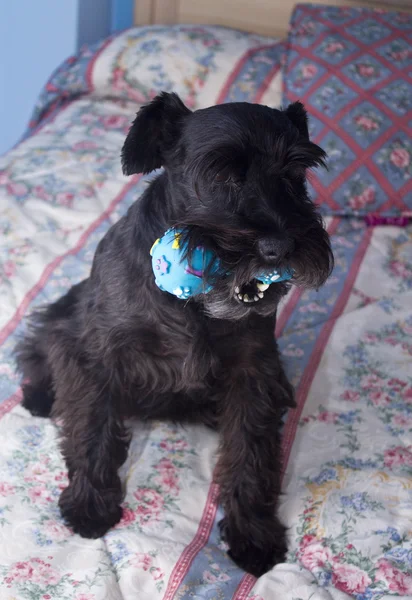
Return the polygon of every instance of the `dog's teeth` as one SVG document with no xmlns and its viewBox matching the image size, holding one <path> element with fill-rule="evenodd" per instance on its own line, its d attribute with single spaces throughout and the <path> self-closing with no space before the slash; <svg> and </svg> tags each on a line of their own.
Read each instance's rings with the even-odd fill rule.
<svg viewBox="0 0 412 600">
<path fill-rule="evenodd" d="M 264 293 L 260 291 L 259 291 L 257 295 L 258 295 L 259 298 L 263 298 L 264 297 Z"/>
<path fill-rule="evenodd" d="M 259 290 L 263 292 L 269 288 L 269 284 L 261 283 L 263 282 L 259 282 L 255 284 Z"/>
<path fill-rule="evenodd" d="M 249 294 L 245 294 L 243 300 L 245 302 L 251 302 L 251 300 L 248 295 Z"/>
<path fill-rule="evenodd" d="M 259 300 L 259 296 L 257 295 L 254 296 L 254 301 L 258 301 Z"/>
<path fill-rule="evenodd" d="M 238 296 L 237 296 L 239 300 L 243 301 L 243 295 L 242 294 L 238 294 Z"/>
<path fill-rule="evenodd" d="M 236 286 L 235 289 L 235 293 L 238 294 L 240 293 L 240 289 L 239 286 Z"/>
</svg>

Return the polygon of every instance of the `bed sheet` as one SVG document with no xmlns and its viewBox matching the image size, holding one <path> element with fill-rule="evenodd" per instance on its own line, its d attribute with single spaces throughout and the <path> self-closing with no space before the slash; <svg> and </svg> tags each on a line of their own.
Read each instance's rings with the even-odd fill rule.
<svg viewBox="0 0 412 600">
<path fill-rule="evenodd" d="M 127 491 L 122 522 L 100 540 L 86 540 L 71 534 L 58 516 L 57 497 L 67 481 L 53 422 L 31 417 L 20 405 L 19 381 L 13 370 L 12 348 L 24 327 L 23 314 L 33 306 L 56 299 L 71 285 L 87 276 L 97 241 L 142 192 L 147 180 L 121 176 L 118 153 L 137 103 L 127 96 L 116 97 L 101 83 L 116 37 L 76 63 L 75 84 L 88 72 L 88 88 L 71 96 L 60 92 L 56 80 L 67 81 L 60 70 L 36 111 L 30 135 L 0 161 L 0 594 L 1 600 L 132 600 L 188 600 L 192 598 L 212 600 L 345 600 L 387 600 L 395 595 L 412 598 L 411 492 L 412 450 L 412 228 L 381 227 L 369 228 L 359 219 L 329 218 L 327 223 L 333 242 L 337 268 L 320 292 L 292 289 L 282 306 L 276 329 L 289 376 L 297 388 L 298 408 L 288 414 L 284 428 L 285 471 L 281 513 L 289 529 L 290 550 L 287 561 L 257 581 L 231 564 L 218 534 L 217 521 L 222 517 L 212 476 L 217 447 L 216 435 L 202 427 L 181 428 L 160 422 L 144 427 L 136 424 L 129 457 L 121 472 Z M 279 105 L 279 67 L 261 54 L 262 41 L 213 29 L 216 40 L 233 45 L 230 61 L 216 58 L 196 95 L 195 106 L 244 98 Z"/>
</svg>

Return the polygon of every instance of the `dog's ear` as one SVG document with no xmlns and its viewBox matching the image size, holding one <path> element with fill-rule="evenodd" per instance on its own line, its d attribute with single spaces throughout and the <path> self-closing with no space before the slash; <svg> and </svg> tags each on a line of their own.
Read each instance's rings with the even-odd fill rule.
<svg viewBox="0 0 412 600">
<path fill-rule="evenodd" d="M 286 115 L 292 123 L 298 130 L 301 136 L 305 139 L 309 140 L 308 121 L 308 117 L 307 112 L 304 106 L 301 102 L 298 101 L 291 104 L 286 108 L 285 113 Z"/>
<path fill-rule="evenodd" d="M 128 176 L 137 173 L 148 173 L 163 166 L 165 153 L 172 148 L 178 138 L 184 118 L 188 116 L 191 112 L 180 99 L 177 94 L 163 92 L 151 102 L 140 109 L 130 129 L 122 149 L 121 156 L 123 173 Z"/>
<path fill-rule="evenodd" d="M 298 101 L 289 105 L 284 111 L 287 117 L 299 132 L 299 139 L 293 145 L 286 149 L 285 156 L 285 165 L 284 170 L 291 174 L 298 174 L 305 175 L 307 169 L 314 168 L 320 166 L 326 167 L 326 153 L 316 144 L 310 141 L 308 127 L 308 116 L 304 105 Z"/>
<path fill-rule="evenodd" d="M 305 175 L 307 170 L 312 168 L 319 167 L 327 168 L 326 161 L 327 156 L 324 150 L 316 144 L 308 140 L 299 140 L 287 149 L 284 158 L 284 171 L 291 175 Z"/>
</svg>

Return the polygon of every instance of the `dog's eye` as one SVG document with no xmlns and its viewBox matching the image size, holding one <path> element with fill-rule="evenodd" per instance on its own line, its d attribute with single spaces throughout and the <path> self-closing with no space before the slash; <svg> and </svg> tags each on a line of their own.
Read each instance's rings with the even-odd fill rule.
<svg viewBox="0 0 412 600">
<path fill-rule="evenodd" d="M 230 183 L 233 179 L 233 174 L 230 168 L 226 167 L 220 171 L 215 175 L 214 181 L 219 184 Z"/>
</svg>

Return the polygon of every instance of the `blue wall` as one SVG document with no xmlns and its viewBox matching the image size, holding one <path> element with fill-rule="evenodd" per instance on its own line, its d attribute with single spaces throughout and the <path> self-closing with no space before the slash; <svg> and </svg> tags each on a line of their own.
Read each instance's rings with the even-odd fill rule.
<svg viewBox="0 0 412 600">
<path fill-rule="evenodd" d="M 111 30 L 112 0 L 79 0 L 78 5 L 78 26 L 77 37 L 78 47 L 81 47 L 83 44 L 96 42 L 108 36 Z M 124 0 L 119 1 L 123 3 Z"/>
<path fill-rule="evenodd" d="M 86 43 L 93 43 L 108 36 L 112 32 L 118 31 L 132 25 L 134 0 L 0 0 L 0 155 L 13 146 L 23 135 L 40 91 L 51 74 L 63 60 L 76 52 L 79 47 Z"/>
<path fill-rule="evenodd" d="M 78 17 L 78 47 L 80 47 L 85 43 L 89 44 L 100 40 L 107 37 L 110 33 L 123 30 L 132 26 L 134 17 L 134 0 L 79 0 Z"/>
<path fill-rule="evenodd" d="M 32 109 L 42 87 L 54 69 L 66 58 L 76 52 L 77 38 L 78 0 L 0 0 L 0 155 L 14 145 L 23 134 L 31 114 Z"/>
</svg>

